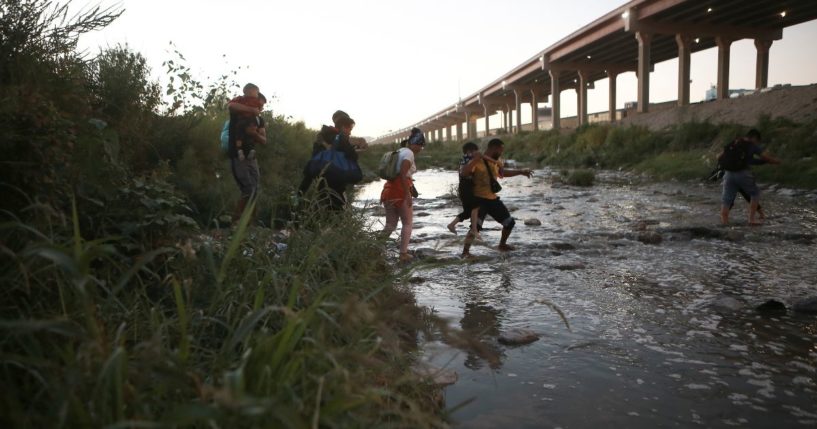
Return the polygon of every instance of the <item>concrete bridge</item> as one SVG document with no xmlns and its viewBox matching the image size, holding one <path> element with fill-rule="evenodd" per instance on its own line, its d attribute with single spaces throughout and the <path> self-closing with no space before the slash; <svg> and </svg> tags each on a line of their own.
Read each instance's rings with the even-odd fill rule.
<svg viewBox="0 0 817 429">
<path fill-rule="evenodd" d="M 516 133 L 526 129 L 538 130 L 540 126 L 538 103 L 551 101 L 551 128 L 559 129 L 562 125 L 560 99 L 564 90 L 572 89 L 576 92 L 578 113 L 573 123 L 580 125 L 588 123 L 587 92 L 596 80 L 609 79 L 609 109 L 604 120 L 617 119 L 621 113 L 616 108 L 616 79 L 619 74 L 632 71 L 637 75 L 637 113 L 647 112 L 650 107 L 650 73 L 656 63 L 678 58 L 678 106 L 688 105 L 690 98 L 690 53 L 718 47 L 717 99 L 729 98 L 729 74 L 730 46 L 736 40 L 753 39 L 757 51 L 755 89 L 759 90 L 768 86 L 769 51 L 774 41 L 782 39 L 783 28 L 817 19 L 817 0 L 788 0 L 783 2 L 763 0 L 726 0 L 711 2 L 696 0 L 633 0 L 582 28 L 542 51 L 468 97 L 405 128 L 377 138 L 372 144 L 398 142 L 407 137 L 412 127 L 420 127 L 431 140 L 477 139 L 477 121 L 484 121 L 485 135 L 492 131 L 489 118 L 500 111 L 508 132 Z M 532 105 L 530 123 L 524 126 L 520 113 L 523 102 Z"/>
</svg>

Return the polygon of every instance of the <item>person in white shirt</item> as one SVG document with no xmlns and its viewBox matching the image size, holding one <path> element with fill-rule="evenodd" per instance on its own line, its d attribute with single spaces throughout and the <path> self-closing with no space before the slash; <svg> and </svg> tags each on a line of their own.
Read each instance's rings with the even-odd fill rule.
<svg viewBox="0 0 817 429">
<path fill-rule="evenodd" d="M 395 178 L 386 182 L 381 195 L 381 199 L 386 211 L 386 222 L 383 231 L 384 235 L 388 236 L 396 229 L 398 217 L 401 223 L 400 256 L 400 262 L 408 262 L 413 258 L 408 253 L 408 246 L 412 232 L 413 214 L 413 197 L 416 197 L 416 191 L 413 186 L 412 176 L 416 171 L 415 155 L 424 149 L 425 139 L 421 129 L 413 128 L 405 147 L 400 149 L 398 156 L 399 175 Z"/>
</svg>

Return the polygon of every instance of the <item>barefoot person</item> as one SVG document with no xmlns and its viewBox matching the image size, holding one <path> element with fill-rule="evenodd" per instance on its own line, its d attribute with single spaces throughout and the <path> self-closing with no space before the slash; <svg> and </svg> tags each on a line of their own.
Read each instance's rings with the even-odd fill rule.
<svg viewBox="0 0 817 429">
<path fill-rule="evenodd" d="M 779 160 L 765 152 L 764 148 L 760 146 L 761 136 L 759 131 L 752 129 L 743 137 L 737 139 L 726 146 L 718 158 L 719 164 L 724 167 L 723 186 L 720 217 L 722 224 L 727 225 L 729 221 L 729 212 L 733 205 L 738 192 L 746 193 L 750 198 L 748 221 L 750 225 L 760 225 L 760 221 L 755 218 L 758 211 L 760 193 L 755 181 L 754 176 L 749 168 L 752 164 L 756 165 L 768 163 L 779 164 Z"/>
<path fill-rule="evenodd" d="M 477 234 L 477 228 L 479 207 L 475 200 L 473 189 L 473 173 L 475 162 L 473 162 L 475 154 L 479 154 L 479 147 L 473 142 L 467 142 L 462 146 L 463 156 L 460 162 L 459 173 L 458 195 L 461 201 L 463 211 L 459 214 L 449 223 L 447 227 L 452 233 L 456 234 L 456 225 L 470 218 L 471 220 L 471 233 Z"/>
<path fill-rule="evenodd" d="M 414 127 L 405 147 L 400 149 L 398 156 L 399 175 L 394 179 L 386 181 L 381 194 L 381 199 L 386 211 L 386 222 L 383 232 L 387 237 L 396 229 L 398 217 L 401 223 L 400 256 L 400 262 L 407 262 L 412 259 L 408 252 L 408 246 L 412 231 L 413 213 L 413 185 L 412 176 L 416 172 L 415 155 L 421 151 L 425 144 L 425 139 L 421 130 Z"/>
<path fill-rule="evenodd" d="M 510 251 L 514 248 L 506 243 L 516 222 L 504 204 L 496 194 L 499 190 L 497 179 L 503 177 L 511 177 L 521 175 L 531 178 L 531 170 L 527 169 L 519 170 L 505 169 L 500 159 L 504 149 L 504 143 L 499 139 L 491 139 L 488 144 L 483 157 L 476 155 L 472 161 L 474 165 L 473 173 L 474 193 L 476 201 L 480 208 L 479 212 L 480 224 L 487 214 L 503 226 L 498 251 Z M 469 257 L 471 245 L 474 239 L 474 234 L 469 233 L 465 240 L 462 256 Z M 488 161 L 488 159 L 497 160 L 494 162 Z"/>
</svg>

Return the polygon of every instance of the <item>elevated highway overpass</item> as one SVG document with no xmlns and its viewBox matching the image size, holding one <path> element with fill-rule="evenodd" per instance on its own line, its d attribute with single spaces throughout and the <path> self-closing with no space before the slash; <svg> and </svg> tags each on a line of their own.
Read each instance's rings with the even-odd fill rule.
<svg viewBox="0 0 817 429">
<path fill-rule="evenodd" d="M 523 103 L 531 104 L 531 123 L 533 130 L 539 127 L 538 104 L 550 100 L 553 128 L 561 128 L 560 99 L 564 90 L 574 89 L 577 97 L 577 124 L 582 125 L 588 122 L 587 92 L 596 80 L 609 79 L 609 118 L 616 118 L 616 79 L 619 74 L 633 71 L 637 77 L 637 113 L 648 112 L 650 104 L 650 73 L 656 63 L 678 58 L 678 106 L 688 105 L 690 98 L 690 55 L 695 52 L 718 47 L 717 80 L 717 98 L 729 98 L 729 74 L 730 46 L 734 41 L 746 39 L 753 39 L 757 51 L 755 89 L 768 87 L 769 51 L 774 41 L 782 39 L 783 28 L 817 19 L 817 0 L 786 0 L 782 1 L 742 0 L 701 1 L 697 0 L 634 0 L 610 12 L 545 49 L 469 96 L 407 127 L 377 138 L 372 143 L 383 143 L 400 141 L 408 136 L 411 128 L 418 127 L 435 140 L 472 139 L 477 136 L 477 121 L 483 120 L 486 133 L 491 130 L 489 119 L 499 111 L 512 132 L 523 130 L 521 112 Z"/>
</svg>

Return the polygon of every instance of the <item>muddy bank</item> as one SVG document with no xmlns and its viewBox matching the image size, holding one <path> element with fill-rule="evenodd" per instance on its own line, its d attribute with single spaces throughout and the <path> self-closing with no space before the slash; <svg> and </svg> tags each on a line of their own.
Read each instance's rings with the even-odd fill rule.
<svg viewBox="0 0 817 429">
<path fill-rule="evenodd" d="M 817 85 L 793 86 L 777 88 L 770 88 L 764 92 L 723 100 L 696 103 L 678 108 L 673 102 L 656 105 L 651 113 L 637 114 L 633 111 L 621 122 L 626 125 L 640 125 L 655 130 L 660 130 L 672 125 L 706 120 L 712 123 L 730 123 L 754 126 L 761 115 L 767 115 L 773 118 L 781 117 L 797 122 L 807 122 L 817 118 Z"/>
</svg>

